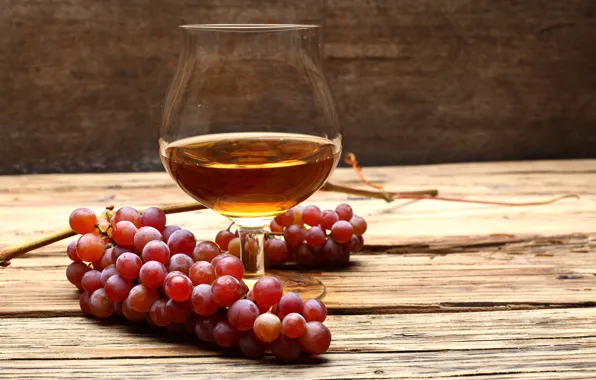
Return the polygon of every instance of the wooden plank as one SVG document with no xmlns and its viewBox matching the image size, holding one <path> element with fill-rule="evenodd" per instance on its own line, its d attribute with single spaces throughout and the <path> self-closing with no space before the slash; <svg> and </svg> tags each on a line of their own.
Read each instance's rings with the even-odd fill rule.
<svg viewBox="0 0 596 380">
<path fill-rule="evenodd" d="M 372 315 L 329 316 L 325 323 L 332 332 L 334 340 L 329 353 L 372 352 L 401 352 L 474 351 L 525 349 L 547 347 L 555 348 L 572 344 L 585 347 L 596 347 L 596 333 L 593 327 L 596 308 L 576 309 L 539 310 L 510 312 L 506 311 L 486 312 L 400 315 L 396 314 Z M 85 317 L 81 315 L 70 317 L 31 318 L 5 318 L 0 320 L 0 360 L 53 359 L 131 358 L 142 357 L 201 357 L 218 356 L 220 351 L 199 343 L 193 334 L 176 335 L 163 330 L 153 329 L 144 324 L 127 322 L 118 317 L 105 321 Z M 76 340 L 71 339 L 75 335 L 79 335 Z"/>
<path fill-rule="evenodd" d="M 13 318 L 0 320 L 0 366 L 2 377 L 35 376 L 40 378 L 65 376 L 83 373 L 83 377 L 154 377 L 169 373 L 177 377 L 198 376 L 240 376 L 247 377 L 292 376 L 324 378 L 444 378 L 459 376 L 479 376 L 502 375 L 508 378 L 549 379 L 558 378 L 582 378 L 592 371 L 596 353 L 596 336 L 592 327 L 596 310 L 592 309 L 578 309 L 452 314 L 387 315 L 371 316 L 330 316 L 326 322 L 335 336 L 329 353 L 319 358 L 305 359 L 299 364 L 280 367 L 270 358 L 257 362 L 229 356 L 222 356 L 220 352 L 195 343 L 196 339 L 162 334 L 155 335 L 142 325 L 109 321 L 99 321 L 81 317 L 32 319 Z"/>
<path fill-rule="evenodd" d="M 232 378 L 236 377 L 260 379 L 267 378 L 361 379 L 394 378 L 451 379 L 455 377 L 489 378 L 504 375 L 508 378 L 549 380 L 556 379 L 588 379 L 594 374 L 593 364 L 596 357 L 596 347 L 585 348 L 569 345 L 554 350 L 546 347 L 529 351 L 522 350 L 465 352 L 397 353 L 326 354 L 324 358 L 305 359 L 301 364 L 279 366 L 273 359 L 256 361 L 233 357 L 122 359 L 104 360 L 100 359 L 80 360 L 54 360 L 42 361 L 34 360 L 0 361 L 0 372 L 4 378 L 48 378 L 75 377 L 79 379 L 104 378 L 163 378 L 165 374 L 179 378 Z"/>
<path fill-rule="evenodd" d="M 595 235 L 587 235 L 511 242 L 491 243 L 483 242 L 465 245 L 450 244 L 397 246 L 380 252 L 371 251 L 367 254 L 353 255 L 350 267 L 341 270 L 309 272 L 314 276 L 322 280 L 327 288 L 326 303 L 332 313 L 406 313 L 545 308 L 567 306 L 590 306 L 594 304 L 596 257 Z M 9 316 L 42 316 L 76 315 L 78 311 L 77 293 L 66 279 L 64 273 L 68 260 L 63 252 L 44 250 L 49 256 L 32 256 L 14 261 L 13 265 L 0 271 L 0 315 Z"/>
<path fill-rule="evenodd" d="M 356 212 L 368 218 L 369 228 L 366 235 L 366 242 L 374 245 L 427 240 L 441 236 L 508 234 L 565 234 L 596 231 L 596 188 L 594 179 L 596 160 L 558 161 L 438 165 L 418 167 L 367 168 L 364 173 L 372 180 L 382 184 L 389 190 L 412 190 L 424 188 L 438 188 L 442 195 L 515 202 L 545 199 L 566 193 L 577 193 L 581 199 L 566 199 L 550 205 L 534 207 L 506 207 L 443 202 L 430 200 L 414 202 L 399 201 L 389 204 L 377 199 L 367 199 L 320 191 L 308 200 L 325 208 L 332 208 L 344 201 L 351 202 Z M 188 202 L 190 198 L 179 189 L 165 173 L 93 174 L 72 175 L 14 176 L 0 176 L 0 217 L 8 222 L 0 230 L 0 244 L 12 244 L 22 242 L 66 225 L 67 217 L 74 208 L 85 206 L 99 211 L 108 204 L 142 207 Z M 227 226 L 227 220 L 213 212 L 202 211 L 169 216 L 170 221 L 192 230 L 200 239 L 213 239 L 216 231 Z M 348 169 L 339 169 L 332 175 L 333 182 L 359 187 L 363 186 L 354 173 Z"/>
</svg>

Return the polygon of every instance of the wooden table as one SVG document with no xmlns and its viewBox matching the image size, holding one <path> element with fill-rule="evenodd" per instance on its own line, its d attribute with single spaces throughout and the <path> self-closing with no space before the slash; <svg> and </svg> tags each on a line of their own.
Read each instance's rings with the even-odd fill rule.
<svg viewBox="0 0 596 380">
<path fill-rule="evenodd" d="M 366 168 L 365 173 L 391 190 L 437 188 L 445 195 L 508 201 L 543 199 L 564 193 L 575 193 L 582 197 L 537 207 L 508 207 L 428 201 L 386 203 L 382 201 L 321 192 L 311 198 L 322 207 L 333 207 L 346 199 L 369 223 L 364 252 L 353 256 L 350 268 L 336 271 L 310 272 L 327 285 L 328 325 L 334 337 L 328 354 L 296 365 L 278 366 L 271 357 L 259 362 L 233 357 L 200 347 L 192 337 L 184 339 L 158 334 L 146 327 L 117 321 L 100 321 L 82 316 L 77 295 L 63 274 L 68 261 L 65 254 L 66 240 L 14 260 L 11 266 L 0 271 L 0 378 L 24 377 L 47 378 L 211 377 L 276 378 L 441 378 L 566 379 L 595 378 L 596 367 L 596 160 L 377 168 Z M 0 178 L 0 243 L 13 244 L 65 226 L 70 210 L 83 205 L 100 211 L 106 204 L 142 207 L 183 202 L 189 200 L 164 173 L 129 173 L 121 174 L 9 176 Z M 170 216 L 169 221 L 193 230 L 200 239 L 213 239 L 215 231 L 226 226 L 225 219 L 207 210 Z M 346 168 L 335 172 L 333 182 L 358 186 L 358 178 Z"/>
</svg>

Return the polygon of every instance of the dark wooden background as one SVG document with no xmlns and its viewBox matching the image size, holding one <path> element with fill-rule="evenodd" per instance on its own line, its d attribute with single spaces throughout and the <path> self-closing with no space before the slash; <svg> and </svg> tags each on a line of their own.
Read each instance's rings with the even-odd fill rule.
<svg viewBox="0 0 596 380">
<path fill-rule="evenodd" d="M 179 23 L 311 22 L 324 25 L 326 68 L 342 114 L 346 150 L 356 152 L 363 164 L 414 164 L 461 161 L 596 157 L 596 1 L 592 0 L 251 0 L 0 0 L 0 173 L 161 170 L 157 152 L 156 131 L 165 90 L 173 74 L 178 52 Z"/>
</svg>

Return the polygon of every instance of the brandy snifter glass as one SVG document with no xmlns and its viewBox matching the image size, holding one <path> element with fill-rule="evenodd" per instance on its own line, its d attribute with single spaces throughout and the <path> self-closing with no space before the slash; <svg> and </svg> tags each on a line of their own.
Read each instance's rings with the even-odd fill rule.
<svg viewBox="0 0 596 380">
<path fill-rule="evenodd" d="M 248 279 L 256 279 L 264 275 L 264 233 L 272 218 L 301 203 L 321 187 L 335 168 L 341 153 L 341 137 L 336 108 L 322 68 L 320 26 L 313 25 L 246 24 L 181 25 L 182 45 L 177 69 L 166 96 L 159 136 L 160 155 L 164 166 L 170 175 L 185 192 L 207 207 L 232 220 L 238 227 L 241 237 L 241 258 Z"/>
</svg>

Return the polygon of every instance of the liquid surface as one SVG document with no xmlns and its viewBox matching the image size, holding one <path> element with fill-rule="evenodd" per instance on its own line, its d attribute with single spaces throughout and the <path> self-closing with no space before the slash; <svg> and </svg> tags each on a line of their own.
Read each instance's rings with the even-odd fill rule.
<svg viewBox="0 0 596 380">
<path fill-rule="evenodd" d="M 162 161 L 170 174 L 184 191 L 203 204 L 223 215 L 234 218 L 254 218 L 275 216 L 303 201 L 321 187 L 336 166 L 341 150 L 332 142 L 324 138 L 295 134 L 252 133 L 237 133 L 200 136 L 176 141 L 161 148 Z"/>
</svg>

